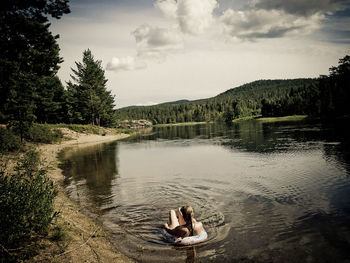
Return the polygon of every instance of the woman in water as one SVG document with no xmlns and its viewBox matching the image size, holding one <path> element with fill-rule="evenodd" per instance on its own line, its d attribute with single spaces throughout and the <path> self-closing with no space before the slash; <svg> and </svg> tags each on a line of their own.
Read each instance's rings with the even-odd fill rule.
<svg viewBox="0 0 350 263">
<path fill-rule="evenodd" d="M 199 235 L 203 229 L 203 226 L 201 222 L 197 222 L 194 217 L 194 212 L 192 207 L 190 206 L 184 206 L 182 207 L 177 209 L 177 216 L 174 210 L 170 210 L 169 215 L 169 225 L 164 223 L 164 227 L 168 233 L 181 238 L 195 235 Z"/>
</svg>

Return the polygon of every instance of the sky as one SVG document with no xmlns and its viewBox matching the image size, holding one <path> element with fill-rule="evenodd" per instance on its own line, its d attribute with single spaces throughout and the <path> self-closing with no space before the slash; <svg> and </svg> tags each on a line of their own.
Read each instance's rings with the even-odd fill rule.
<svg viewBox="0 0 350 263">
<path fill-rule="evenodd" d="M 60 55 L 64 60 L 58 73 L 63 84 L 71 80 L 72 68 L 76 69 L 75 62 L 81 62 L 83 50 L 90 49 L 96 60 L 101 60 L 107 80 L 107 88 L 115 95 L 117 108 L 134 105 L 150 105 L 183 99 L 193 100 L 213 97 L 224 91 L 255 80 L 264 79 L 312 78 L 328 72 L 329 67 L 337 65 L 340 58 L 350 54 L 350 0 L 183 0 L 70 0 L 71 13 L 58 20 L 51 19 L 51 31 L 55 34 L 59 34 Z"/>
</svg>

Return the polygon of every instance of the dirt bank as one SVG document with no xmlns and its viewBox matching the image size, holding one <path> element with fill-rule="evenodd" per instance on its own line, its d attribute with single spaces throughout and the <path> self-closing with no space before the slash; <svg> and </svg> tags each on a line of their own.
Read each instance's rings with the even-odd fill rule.
<svg viewBox="0 0 350 263">
<path fill-rule="evenodd" d="M 48 174 L 57 184 L 59 191 L 57 198 L 55 200 L 55 209 L 60 213 L 57 219 L 56 227 L 53 227 L 49 236 L 56 232 L 59 240 L 53 241 L 49 238 L 42 241 L 42 245 L 39 254 L 32 259 L 35 262 L 129 262 L 133 262 L 132 260 L 117 251 L 108 239 L 108 235 L 98 223 L 81 212 L 79 206 L 67 197 L 62 186 L 63 177 L 62 172 L 58 167 L 59 163 L 57 157 L 58 152 L 64 148 L 73 146 L 80 147 L 121 139 L 130 136 L 126 134 L 108 135 L 104 136 L 98 135 L 76 133 L 67 129 L 63 129 L 64 133 L 72 139 L 58 144 L 48 144 L 40 145 L 39 149 L 43 157 L 50 166 Z"/>
</svg>

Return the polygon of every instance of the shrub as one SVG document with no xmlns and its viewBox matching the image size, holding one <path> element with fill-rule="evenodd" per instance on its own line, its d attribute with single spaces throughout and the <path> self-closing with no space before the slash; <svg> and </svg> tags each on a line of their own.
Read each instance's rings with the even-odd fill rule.
<svg viewBox="0 0 350 263">
<path fill-rule="evenodd" d="M 31 149 L 18 161 L 15 167 L 15 172 L 8 174 L 4 170 L 0 171 L 0 209 L 1 213 L 0 220 L 0 244 L 6 247 L 13 247 L 24 238 L 27 238 L 33 234 L 42 234 L 46 231 L 54 216 L 53 202 L 56 195 L 57 191 L 52 181 L 46 176 L 47 168 L 41 167 L 40 162 L 39 153 Z"/>
<path fill-rule="evenodd" d="M 26 139 L 33 142 L 52 143 L 60 141 L 63 139 L 63 134 L 60 130 L 51 128 L 47 125 L 43 124 L 33 124 L 29 129 Z"/>
<path fill-rule="evenodd" d="M 21 144 L 19 136 L 15 135 L 12 131 L 2 127 L 0 127 L 0 152 L 5 152 L 18 150 L 20 148 Z"/>
</svg>

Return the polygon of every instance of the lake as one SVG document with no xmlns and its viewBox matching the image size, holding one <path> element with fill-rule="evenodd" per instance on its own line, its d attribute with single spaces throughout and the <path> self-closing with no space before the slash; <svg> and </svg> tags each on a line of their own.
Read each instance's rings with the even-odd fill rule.
<svg viewBox="0 0 350 263">
<path fill-rule="evenodd" d="M 130 139 L 89 147 L 69 149 L 61 153 L 62 167 L 65 177 L 64 185 L 69 196 L 80 204 L 84 211 L 95 218 L 111 233 L 112 241 L 119 251 L 139 261 L 149 262 L 346 262 L 350 261 L 350 164 L 349 129 L 341 123 L 321 123 L 317 121 L 267 122 L 255 120 L 237 122 L 230 126 L 219 124 L 206 124 L 186 126 L 155 127 Z M 203 244 L 184 248 L 174 247 L 163 240 L 160 231 L 161 227 L 168 219 L 168 211 L 186 204 L 193 206 L 197 220 L 202 222 L 210 238 Z"/>
</svg>

